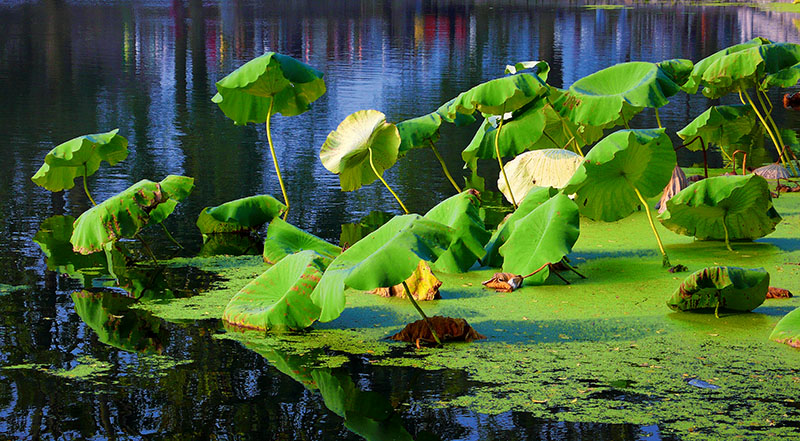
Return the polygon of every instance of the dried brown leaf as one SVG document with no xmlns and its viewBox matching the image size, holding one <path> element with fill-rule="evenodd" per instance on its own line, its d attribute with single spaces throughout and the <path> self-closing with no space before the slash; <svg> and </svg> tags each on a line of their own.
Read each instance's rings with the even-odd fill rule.
<svg viewBox="0 0 800 441">
<path fill-rule="evenodd" d="M 478 333 L 469 325 L 465 319 L 439 316 L 429 317 L 431 324 L 442 342 L 451 341 L 459 341 L 470 342 L 474 340 L 485 339 L 486 337 Z M 435 345 L 436 343 L 425 320 L 419 320 L 409 324 L 401 331 L 391 337 L 393 340 L 414 343 L 418 345 L 422 344 Z"/>
<path fill-rule="evenodd" d="M 416 300 L 421 301 L 440 299 L 439 288 L 443 283 L 436 278 L 427 262 L 421 260 L 417 268 L 406 281 L 410 291 Z M 405 297 L 405 290 L 402 283 L 389 288 L 378 288 L 369 292 L 385 297 Z"/>
</svg>

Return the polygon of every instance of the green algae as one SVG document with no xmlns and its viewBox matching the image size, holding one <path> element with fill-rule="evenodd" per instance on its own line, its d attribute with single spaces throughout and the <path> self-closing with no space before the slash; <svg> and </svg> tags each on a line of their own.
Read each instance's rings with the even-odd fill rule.
<svg viewBox="0 0 800 441">
<path fill-rule="evenodd" d="M 52 368 L 44 364 L 21 364 L 1 367 L 2 369 L 13 370 L 33 370 L 64 379 L 80 381 L 95 380 L 97 377 L 106 375 L 113 367 L 110 363 L 98 360 L 86 354 L 75 359 L 76 363 L 74 366 L 68 369 Z"/>
<path fill-rule="evenodd" d="M 0 283 L 0 296 L 16 292 L 22 291 L 26 291 L 32 288 L 28 285 L 12 285 L 4 284 Z"/>
</svg>

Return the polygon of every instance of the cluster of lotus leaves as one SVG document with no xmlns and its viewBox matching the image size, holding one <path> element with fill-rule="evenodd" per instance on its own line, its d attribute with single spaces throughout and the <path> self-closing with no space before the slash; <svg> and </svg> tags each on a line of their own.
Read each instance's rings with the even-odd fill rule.
<svg viewBox="0 0 800 441">
<path fill-rule="evenodd" d="M 756 39 L 746 43 L 740 49 L 715 58 L 712 63 L 706 66 L 702 74 L 701 81 L 704 86 L 703 94 L 710 98 L 718 98 L 732 92 L 736 92 L 744 88 L 755 87 L 765 90 L 775 87 L 792 87 L 800 80 L 800 45 L 792 43 L 766 43 L 762 40 Z"/>
<path fill-rule="evenodd" d="M 746 269 L 722 266 L 712 266 L 700 270 L 688 276 L 666 303 L 670 308 L 677 311 L 717 308 L 739 311 L 750 311 L 756 308 L 764 302 L 768 291 L 770 278 L 768 273 L 762 269 Z"/>
<path fill-rule="evenodd" d="M 326 89 L 323 77 L 323 73 L 289 56 L 269 52 L 246 63 L 216 83 L 218 92 L 211 100 L 218 104 L 225 115 L 237 124 L 256 123 L 264 123 L 271 114 L 280 113 L 285 116 L 293 116 L 303 113 L 309 109 L 309 105 L 325 93 Z M 268 114 L 271 105 L 273 110 Z"/>
<path fill-rule="evenodd" d="M 471 115 L 477 111 L 485 115 L 503 115 L 508 112 L 512 112 L 523 107 L 532 101 L 547 94 L 549 88 L 538 76 L 527 73 L 519 73 L 514 75 L 495 79 L 482 83 L 460 94 L 440 107 L 437 111 L 445 120 L 455 120 L 457 114 Z"/>
<path fill-rule="evenodd" d="M 207 207 L 202 210 L 195 223 L 203 235 L 219 233 L 232 233 L 252 231 L 273 220 L 286 212 L 287 206 L 270 195 L 256 195 L 227 202 L 215 207 Z"/>
</svg>

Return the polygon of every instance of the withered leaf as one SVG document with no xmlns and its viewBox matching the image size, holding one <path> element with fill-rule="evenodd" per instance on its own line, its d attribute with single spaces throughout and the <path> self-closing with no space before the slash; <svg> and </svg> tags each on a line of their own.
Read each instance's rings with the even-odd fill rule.
<svg viewBox="0 0 800 441">
<path fill-rule="evenodd" d="M 421 259 L 418 267 L 406 281 L 410 291 L 416 300 L 421 301 L 440 299 L 439 288 L 443 283 L 436 278 L 427 262 Z M 381 287 L 369 292 L 385 297 L 405 297 L 405 290 L 402 283 L 389 288 Z"/>
<path fill-rule="evenodd" d="M 770 286 L 767 293 L 766 298 L 776 299 L 783 298 L 790 298 L 794 296 L 789 290 Z"/>
<path fill-rule="evenodd" d="M 481 283 L 488 288 L 494 289 L 498 292 L 512 292 L 522 286 L 523 280 L 522 276 L 511 273 L 495 273 L 492 278 Z"/>
<path fill-rule="evenodd" d="M 486 337 L 478 333 L 469 325 L 465 319 L 439 316 L 433 316 L 428 319 L 442 342 L 451 341 L 459 341 L 470 342 L 474 340 L 485 339 Z M 409 324 L 401 331 L 390 338 L 394 340 L 415 343 L 418 347 L 422 344 L 429 345 L 435 345 L 436 343 L 425 320 L 418 320 Z"/>
</svg>

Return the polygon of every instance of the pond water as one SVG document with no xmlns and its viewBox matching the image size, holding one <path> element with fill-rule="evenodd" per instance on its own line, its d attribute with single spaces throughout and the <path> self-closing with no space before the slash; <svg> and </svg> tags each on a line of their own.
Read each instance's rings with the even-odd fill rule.
<svg viewBox="0 0 800 441">
<path fill-rule="evenodd" d="M 0 4 L 0 126 L 4 135 L 0 168 L 0 284 L 29 287 L 0 295 L 0 366 L 35 364 L 49 368 L 0 370 L 0 438 L 244 438 L 257 433 L 259 439 L 361 439 L 325 406 L 322 398 L 274 368 L 268 360 L 234 341 L 211 338 L 222 330 L 219 321 L 164 323 L 151 317 L 130 320 L 152 320 L 152 343 L 165 358 L 109 347 L 76 313 L 71 293 L 81 286 L 47 269 L 41 249 L 31 240 L 43 221 L 52 215 L 76 215 L 90 207 L 80 188 L 52 194 L 29 180 L 53 146 L 75 136 L 118 128 L 130 142 L 130 156 L 115 167 L 104 167 L 88 180 L 96 200 L 103 200 L 139 180 L 175 174 L 195 177 L 196 190 L 165 223 L 192 256 L 203 243 L 194 222 L 201 208 L 256 194 L 281 195 L 262 126 L 234 126 L 211 100 L 215 82 L 251 58 L 270 50 L 290 55 L 324 71 L 328 91 L 305 115 L 273 119 L 273 139 L 292 205 L 288 221 L 336 244 L 343 224 L 357 221 L 374 209 L 400 213 L 392 196 L 376 183 L 351 193 L 340 192 L 338 177 L 327 171 L 317 157 L 328 133 L 353 111 L 375 108 L 395 122 L 426 113 L 473 85 L 502 75 L 506 63 L 540 59 L 551 63 L 550 84 L 563 87 L 586 75 L 616 63 L 684 58 L 696 61 L 724 47 L 760 36 L 777 41 L 800 42 L 800 14 L 777 12 L 770 6 L 628 2 L 617 7 L 597 7 L 583 2 L 497 1 L 333 1 L 299 0 L 288 2 L 187 0 L 161 1 L 7 0 Z M 520 411 L 490 416 L 462 408 L 437 409 L 422 404 L 469 392 L 471 383 L 463 372 L 452 370 L 428 372 L 410 368 L 374 367 L 355 356 L 335 374 L 352 377 L 360 390 L 377 392 L 404 409 L 401 424 L 414 436 L 433 433 L 441 439 L 671 439 L 654 426 L 573 423 L 536 419 Z M 453 193 L 430 149 L 413 151 L 385 175 L 412 212 L 423 212 Z M 708 98 L 680 94 L 660 112 L 664 125 L 674 132 L 708 107 Z M 438 145 L 450 169 L 463 176 L 460 153 L 477 126 L 467 129 L 446 128 Z M 170 279 L 190 290 L 209 283 L 205 274 L 176 272 Z M 64 377 L 66 370 L 79 365 L 101 371 L 85 380 Z M 164 258 L 174 250 L 153 231 L 157 254 Z M 631 122 L 636 128 L 654 125 L 653 113 L 645 112 Z M 480 165 L 483 175 L 497 177 L 496 164 L 489 161 Z M 800 129 L 800 119 L 777 121 L 785 127 Z M 699 158 L 681 156 L 684 166 Z"/>
</svg>

